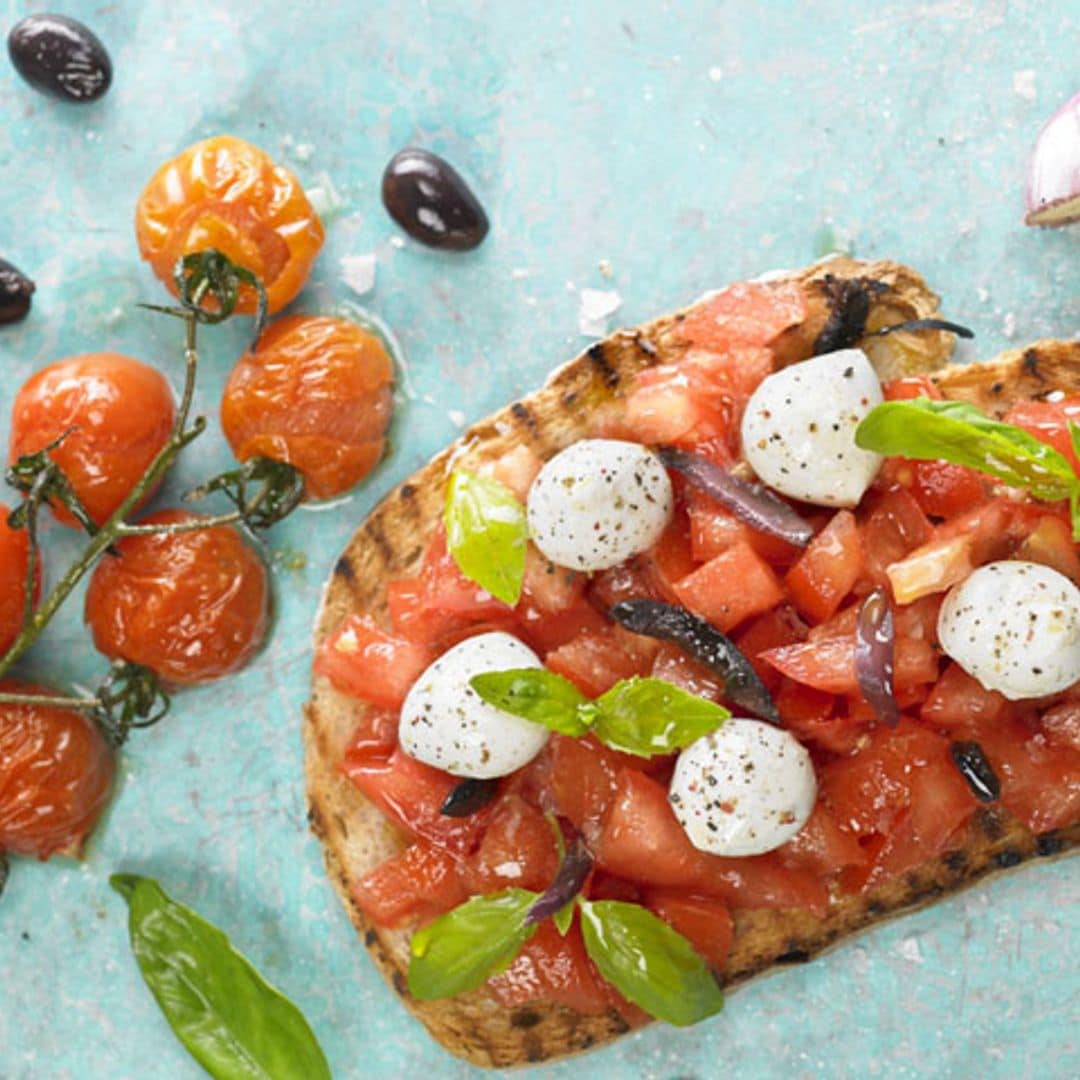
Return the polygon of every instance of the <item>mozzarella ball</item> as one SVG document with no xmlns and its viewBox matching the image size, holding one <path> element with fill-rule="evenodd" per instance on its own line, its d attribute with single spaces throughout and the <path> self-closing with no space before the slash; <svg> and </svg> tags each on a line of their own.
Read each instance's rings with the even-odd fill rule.
<svg viewBox="0 0 1080 1080">
<path fill-rule="evenodd" d="M 711 735 L 702 737 L 683 750 L 677 760 L 669 792 L 669 801 L 693 845 L 704 852 L 729 857 L 756 855 L 772 850 L 794 837 L 808 820 L 815 803 L 817 786 L 812 762 L 806 749 L 787 731 L 755 719 L 731 718 Z"/>
<path fill-rule="evenodd" d="M 673 490 L 667 471 L 657 456 L 638 443 L 601 439 L 586 439 L 569 446 L 545 464 L 529 489 L 527 504 L 528 524 L 533 542 L 552 563 L 575 570 L 594 571 L 609 568 L 651 548 L 659 540 L 673 513 Z"/>
<path fill-rule="evenodd" d="M 948 593 L 938 616 L 938 639 L 944 651 L 983 686 L 1013 700 L 1054 694 L 1080 680 L 1080 589 L 1068 578 L 1047 566 L 1019 560 L 1006 560 L 983 565 Z"/>
<path fill-rule="evenodd" d="M 880 468 L 881 456 L 855 446 L 854 431 L 870 410 L 883 401 L 880 382 L 869 360 L 860 349 L 846 349 L 793 364 L 765 378 L 751 396 L 745 409 L 741 430 L 744 456 L 762 481 L 778 492 L 799 500 L 825 506 L 851 507 L 857 504 Z"/>
<path fill-rule="evenodd" d="M 463 640 L 430 665 L 412 686 L 402 707 L 399 724 L 399 743 L 409 756 L 456 776 L 479 779 L 501 777 L 523 767 L 542 750 L 550 733 L 543 727 L 485 703 L 468 684 L 472 678 L 481 673 L 542 666 L 536 653 L 508 633 L 491 632 Z"/>
</svg>

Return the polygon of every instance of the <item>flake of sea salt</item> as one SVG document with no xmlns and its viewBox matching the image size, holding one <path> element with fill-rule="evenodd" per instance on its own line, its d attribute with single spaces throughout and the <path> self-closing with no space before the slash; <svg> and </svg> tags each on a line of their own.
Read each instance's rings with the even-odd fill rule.
<svg viewBox="0 0 1080 1080">
<path fill-rule="evenodd" d="M 579 295 L 580 300 L 578 318 L 578 329 L 582 335 L 592 337 L 604 336 L 608 329 L 608 319 L 621 308 L 622 300 L 619 292 L 582 288 Z"/>
</svg>

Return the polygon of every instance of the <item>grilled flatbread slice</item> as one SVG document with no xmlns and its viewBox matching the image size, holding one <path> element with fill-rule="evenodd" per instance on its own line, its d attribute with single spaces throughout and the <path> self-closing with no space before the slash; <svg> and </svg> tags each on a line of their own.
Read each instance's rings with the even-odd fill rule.
<svg viewBox="0 0 1080 1080">
<path fill-rule="evenodd" d="M 455 443 L 391 492 L 358 529 L 337 563 L 326 588 L 314 631 L 316 648 L 347 614 L 361 613 L 386 620 L 388 581 L 415 572 L 442 511 L 445 480 L 451 467 L 473 469 L 523 443 L 545 459 L 587 434 L 595 411 L 619 400 L 642 368 L 679 359 L 687 348 L 676 332 L 685 310 L 610 336 L 556 371 L 542 389 L 476 424 Z M 310 826 L 323 844 L 329 876 L 375 963 L 405 1004 L 447 1050 L 478 1065 L 501 1067 L 544 1061 L 606 1043 L 628 1030 L 619 1014 L 583 1015 L 566 1007 L 542 1003 L 506 1010 L 481 990 L 438 1002 L 415 1002 L 407 992 L 408 933 L 373 927 L 351 899 L 350 885 L 406 843 L 390 823 L 337 769 L 345 747 L 366 706 L 336 691 L 325 678 L 316 675 L 304 725 Z M 782 364 L 806 358 L 814 351 L 856 344 L 868 353 L 883 379 L 930 370 L 946 397 L 965 400 L 999 416 L 1017 399 L 1042 397 L 1053 391 L 1080 392 L 1080 342 L 1040 342 L 985 364 L 945 367 L 952 349 L 952 335 L 935 331 L 864 336 L 877 328 L 936 315 L 938 300 L 916 273 L 895 263 L 836 259 L 769 280 L 793 283 L 803 291 L 807 315 L 772 345 Z M 1080 824 L 1037 837 L 997 805 L 977 811 L 962 846 L 863 895 L 844 897 L 823 920 L 803 911 L 753 910 L 736 913 L 734 942 L 725 974 L 726 985 L 735 985 L 779 965 L 805 961 L 827 947 L 875 923 L 1032 858 L 1066 852 L 1080 843 Z"/>
</svg>

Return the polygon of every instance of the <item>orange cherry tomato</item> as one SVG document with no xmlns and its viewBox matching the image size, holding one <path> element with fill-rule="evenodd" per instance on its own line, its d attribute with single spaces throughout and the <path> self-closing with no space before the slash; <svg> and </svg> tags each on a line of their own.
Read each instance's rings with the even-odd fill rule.
<svg viewBox="0 0 1080 1080">
<path fill-rule="evenodd" d="M 0 704 L 0 850 L 45 859 L 54 853 L 77 854 L 100 814 L 111 789 L 115 768 L 113 751 L 95 722 L 80 712 L 54 707 Z M 0 692 L 49 695 L 48 688 L 5 679 L 0 685 Z"/>
<path fill-rule="evenodd" d="M 204 683 L 243 668 L 260 646 L 268 625 L 269 591 L 265 566 L 237 530 L 227 525 L 177 534 L 151 534 L 125 538 L 118 544 L 118 555 L 105 555 L 93 573 L 86 596 L 85 616 L 98 650 L 113 658 L 122 658 L 151 668 L 167 683 L 177 685 Z M 196 520 L 200 516 L 176 509 L 148 515 L 143 524 L 172 524 Z"/>
<path fill-rule="evenodd" d="M 51 458 L 59 465 L 93 520 L 102 525 L 117 509 L 167 441 L 174 421 L 175 405 L 172 389 L 160 371 L 122 354 L 102 352 L 74 356 L 52 364 L 30 378 L 19 391 L 13 405 L 9 460 L 39 451 L 67 433 L 62 443 L 49 453 Z M 73 516 L 62 507 L 53 510 L 59 521 L 72 526 L 77 524 Z"/>
<path fill-rule="evenodd" d="M 0 502 L 0 655 L 6 653 L 16 638 L 21 627 L 25 600 L 25 585 L 29 556 L 29 539 L 25 529 L 11 529 L 6 522 L 11 508 Z M 40 559 L 35 571 L 34 592 L 35 603 L 40 595 L 41 580 Z"/>
<path fill-rule="evenodd" d="M 380 339 L 350 321 L 328 317 L 290 316 L 275 321 L 260 338 L 254 351 L 241 356 L 228 379 L 221 406 L 222 426 L 236 456 L 242 460 L 259 455 L 292 464 L 303 474 L 308 495 L 320 500 L 345 492 L 372 469 L 381 456 L 392 409 L 393 364 Z"/>
<path fill-rule="evenodd" d="M 175 294 L 173 271 L 179 258 L 212 247 L 259 277 L 266 289 L 270 314 L 286 306 L 302 288 L 324 240 L 323 226 L 296 177 L 258 148 L 238 138 L 222 135 L 196 143 L 158 169 L 140 196 L 135 213 L 136 238 L 142 258 L 150 263 L 155 274 Z M 250 287 L 242 286 L 236 310 L 249 315 L 256 311 L 256 294 Z"/>
</svg>

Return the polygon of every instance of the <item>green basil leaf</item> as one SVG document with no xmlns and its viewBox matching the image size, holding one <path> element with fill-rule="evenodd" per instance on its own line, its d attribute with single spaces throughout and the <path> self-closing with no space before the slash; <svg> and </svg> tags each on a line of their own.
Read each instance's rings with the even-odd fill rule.
<svg viewBox="0 0 1080 1080">
<path fill-rule="evenodd" d="M 140 971 L 174 1033 L 198 1062 L 217 1080 L 276 1080 L 285 1076 L 317 1080 L 330 1080 L 331 1074 L 326 1058 L 304 1016 L 295 1005 L 265 981 L 247 959 L 234 949 L 228 936 L 187 907 L 171 899 L 154 879 L 128 874 L 114 874 L 109 883 L 129 904 L 129 937 Z"/>
<path fill-rule="evenodd" d="M 509 489 L 495 480 L 464 472 L 454 472 L 448 485 L 444 514 L 448 550 L 463 575 L 506 604 L 514 607 L 520 598 L 524 574 L 527 539 L 527 526 L 525 508 Z"/>
<path fill-rule="evenodd" d="M 716 1013 L 723 1007 L 723 995 L 711 971 L 687 939 L 642 906 L 619 901 L 586 901 L 580 903 L 582 932 L 587 952 L 604 978 L 626 998 L 655 1017 L 676 1026 L 689 1026 Z"/>
<path fill-rule="evenodd" d="M 588 705 L 588 700 L 570 680 L 541 668 L 531 669 L 517 669 L 479 674 L 470 680 L 470 686 L 483 701 L 514 715 L 542 725 L 555 732 L 571 736 L 581 736 L 589 730 L 587 715 L 582 712 L 582 707 Z"/>
<path fill-rule="evenodd" d="M 1080 482 L 1067 459 L 1057 451 L 1020 428 L 992 420 L 967 403 L 921 399 L 888 402 L 873 408 L 856 429 L 855 442 L 862 449 L 923 460 L 941 460 L 973 468 L 1012 486 L 1026 490 L 1038 499 L 1056 501 L 1068 498 Z"/>
<path fill-rule="evenodd" d="M 565 937 L 569 931 L 573 920 L 574 912 L 577 903 L 576 898 L 570 901 L 552 917 L 553 921 L 561 936 Z"/>
<path fill-rule="evenodd" d="M 524 889 L 511 889 L 494 895 L 474 897 L 418 930 L 412 937 L 408 982 L 410 993 L 419 1000 L 434 1000 L 452 996 L 480 987 L 490 976 L 508 968 L 524 943 L 535 933 L 536 925 L 525 925 L 524 916 L 539 894 Z"/>
<path fill-rule="evenodd" d="M 717 729 L 731 715 L 726 709 L 712 701 L 690 694 L 664 680 L 636 677 L 618 682 L 592 704 L 596 715 L 594 731 L 600 741 L 618 750 L 643 757 L 665 754 L 682 748 Z"/>
</svg>

